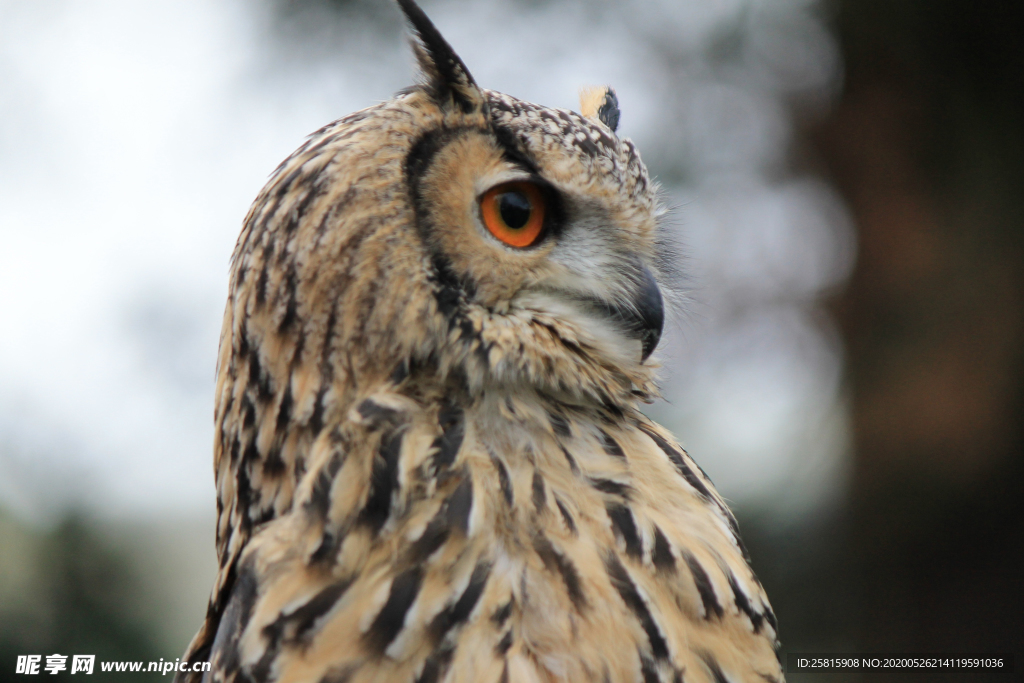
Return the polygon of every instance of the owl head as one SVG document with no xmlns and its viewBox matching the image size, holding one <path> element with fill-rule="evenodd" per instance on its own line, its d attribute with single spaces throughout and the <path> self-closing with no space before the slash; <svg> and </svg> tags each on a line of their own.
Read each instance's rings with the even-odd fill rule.
<svg viewBox="0 0 1024 683">
<path fill-rule="evenodd" d="M 417 5 L 410 0 L 398 0 L 414 31 L 421 80 L 389 100 L 321 128 L 277 169 L 251 208 L 233 258 L 231 295 L 222 339 L 220 405 L 229 406 L 240 385 L 278 412 L 288 390 L 288 418 L 319 426 L 333 406 L 343 407 L 365 387 L 380 381 L 399 383 L 424 372 L 451 390 L 479 396 L 488 389 L 542 392 L 575 401 L 622 406 L 654 392 L 652 353 L 660 338 L 664 318 L 665 250 L 657 191 L 631 141 L 615 135 L 620 111 L 613 91 L 603 87 L 584 94 L 580 113 L 540 106 L 479 87 L 464 64 Z"/>
</svg>

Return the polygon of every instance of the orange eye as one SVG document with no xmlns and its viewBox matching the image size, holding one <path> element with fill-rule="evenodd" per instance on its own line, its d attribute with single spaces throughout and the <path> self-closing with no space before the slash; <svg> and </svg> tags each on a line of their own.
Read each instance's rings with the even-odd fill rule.
<svg viewBox="0 0 1024 683">
<path fill-rule="evenodd" d="M 484 223 L 488 230 L 498 239 L 508 245 L 519 248 L 528 247 L 535 243 L 541 234 L 544 222 L 545 204 L 543 195 L 536 185 L 526 182 L 509 182 L 497 186 L 487 191 L 481 199 L 481 210 Z"/>
</svg>

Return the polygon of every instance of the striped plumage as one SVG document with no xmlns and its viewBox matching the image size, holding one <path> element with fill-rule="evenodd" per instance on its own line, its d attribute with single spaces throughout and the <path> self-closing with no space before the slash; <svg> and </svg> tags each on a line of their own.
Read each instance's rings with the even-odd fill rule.
<svg viewBox="0 0 1024 683">
<path fill-rule="evenodd" d="M 637 405 L 655 395 L 654 369 L 648 357 L 661 331 L 661 288 L 667 287 L 656 190 L 630 141 L 616 137 L 617 103 L 606 88 L 586 96 L 580 114 L 533 105 L 477 87 L 462 63 L 411 0 L 399 0 L 416 31 L 424 84 L 324 127 L 279 167 L 250 210 L 235 252 L 220 351 L 216 401 L 217 546 L 220 569 L 205 623 L 189 648 L 188 660 L 213 662 L 210 674 L 182 674 L 182 680 L 331 682 L 780 681 L 775 618 L 746 560 L 733 516 L 701 470 Z M 478 199 L 489 187 L 512 180 L 537 184 L 547 201 L 543 237 L 530 248 L 510 249 L 481 229 Z"/>
</svg>

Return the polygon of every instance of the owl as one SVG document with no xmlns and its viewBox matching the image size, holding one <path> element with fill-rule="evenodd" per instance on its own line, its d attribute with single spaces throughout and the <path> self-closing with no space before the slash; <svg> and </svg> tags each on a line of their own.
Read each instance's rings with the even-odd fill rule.
<svg viewBox="0 0 1024 683">
<path fill-rule="evenodd" d="M 413 0 L 398 0 L 413 30 L 421 84 L 324 127 L 279 166 L 250 209 L 235 249 L 219 353 L 215 403 L 218 573 L 206 617 L 181 666 L 181 681 L 344 683 L 708 682 L 781 681 L 776 618 L 748 562 L 735 519 L 702 470 L 640 407 L 656 395 L 654 360 L 673 281 L 657 192 L 632 142 L 616 135 L 620 109 L 612 89 L 585 92 L 579 113 L 539 106 L 479 87 L 461 60 Z"/>
</svg>

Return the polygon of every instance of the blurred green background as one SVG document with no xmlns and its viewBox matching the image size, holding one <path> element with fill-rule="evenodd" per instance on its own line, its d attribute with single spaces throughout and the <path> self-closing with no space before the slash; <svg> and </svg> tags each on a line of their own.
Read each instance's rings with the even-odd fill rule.
<svg viewBox="0 0 1024 683">
<path fill-rule="evenodd" d="M 556 105 L 574 107 L 571 89 L 611 73 L 623 104 L 624 125 L 676 207 L 695 303 L 666 349 L 667 397 L 653 412 L 675 430 L 735 506 L 754 564 L 777 611 L 786 652 L 1013 652 L 1024 667 L 1020 619 L 1024 435 L 1024 154 L 1024 5 L 960 0 L 771 0 L 718 3 L 631 3 L 509 0 L 473 4 L 423 2 L 482 83 L 536 100 L 546 95 L 543 79 L 568 92 Z M 0 463 L 9 474 L 0 495 L 0 681 L 13 680 L 16 654 L 89 653 L 101 660 L 176 658 L 200 623 L 214 569 L 208 427 L 214 350 L 228 254 L 247 202 L 277 161 L 319 124 L 389 95 L 365 84 L 379 80 L 394 91 L 411 77 L 398 14 L 388 2 L 278 0 L 258 3 L 184 3 L 185 16 L 220 7 L 207 42 L 219 46 L 230 18 L 249 17 L 250 47 L 196 55 L 194 69 L 215 58 L 248 64 L 231 83 L 239 129 L 190 121 L 180 133 L 191 141 L 190 160 L 230 156 L 236 147 L 261 149 L 258 163 L 236 154 L 251 175 L 229 191 L 241 199 L 207 212 L 202 198 L 181 214 L 224 223 L 208 251 L 216 255 L 189 266 L 217 276 L 204 291 L 149 280 L 117 303 L 141 375 L 161 397 L 147 419 L 202 426 L 177 457 L 119 442 L 129 456 L 107 460 L 105 441 L 91 441 L 56 412 L 19 410 L 47 402 L 17 387 L 41 384 L 12 370 L 21 358 L 0 366 Z M 819 232 L 764 243 L 792 279 L 807 269 L 798 252 L 823 234 L 830 239 L 816 284 L 766 287 L 744 279 L 762 255 L 740 229 L 747 215 L 723 210 L 749 186 L 819 197 Z M 40 46 L 92 11 L 88 2 L 68 16 L 68 3 L 48 2 L 32 16 L 12 2 L 0 7 L 9 37 L 28 21 Z M 0 120 L 2 176 L 33 176 L 26 150 L 40 144 L 24 113 Z M 0 113 L 14 113 L 35 92 L 27 55 L 10 48 L 0 58 Z M 731 444 L 700 405 L 707 390 L 734 382 L 739 387 L 724 404 L 728 425 L 752 425 L 751 445 Z M 794 674 L 792 681 L 1004 680 L 985 674 L 880 672 L 869 675 Z M 774 414 L 751 386 L 784 391 L 791 366 L 815 388 Z M 96 13 L 138 32 L 157 31 L 132 3 L 96 3 Z M 203 197 L 234 175 L 227 165 L 173 191 Z M 102 482 L 149 460 L 155 471 L 107 488 Z M 542 17 L 577 23 L 562 36 L 557 25 L 533 36 L 530 26 Z M 264 91 L 278 103 L 252 120 L 243 115 Z M 12 248 L 21 217 L 9 212 L 0 227 Z M 178 503 L 148 492 L 146 476 L 171 493 L 181 490 Z M 7 302 L 21 296 L 16 281 L 0 281 Z M 770 365 L 779 343 L 794 365 Z M 42 302 L 24 319 L 45 328 Z M 517 47 L 532 54 L 522 65 L 508 60 Z M 305 98 L 319 104 L 296 114 L 291 103 Z M 73 167 L 61 181 L 72 184 L 88 173 Z M 567 65 L 538 76 L 532 64 Z M 356 53 L 366 61 L 339 76 Z M 165 183 L 167 177 L 143 174 L 142 183 Z M 121 406 L 111 419 L 136 420 Z M 504 45 L 487 61 L 488 41 Z M 756 368 L 747 375 L 729 374 L 737 366 Z M 652 69 L 631 76 L 624 64 Z"/>
</svg>

